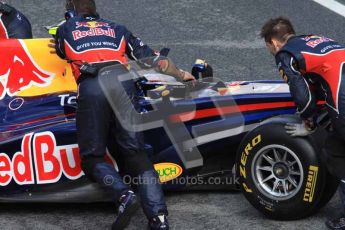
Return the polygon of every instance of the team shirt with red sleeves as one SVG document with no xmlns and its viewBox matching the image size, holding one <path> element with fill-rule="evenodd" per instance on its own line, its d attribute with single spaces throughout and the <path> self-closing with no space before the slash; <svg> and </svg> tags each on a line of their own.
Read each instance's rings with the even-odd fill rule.
<svg viewBox="0 0 345 230">
<path fill-rule="evenodd" d="M 345 115 L 345 68 L 343 68 L 345 61 L 345 47 L 331 39 L 323 36 L 306 35 L 294 36 L 290 38 L 286 44 L 276 55 L 276 61 L 280 74 L 289 85 L 291 94 L 297 105 L 298 110 L 301 114 L 302 118 L 307 118 L 313 116 L 316 110 L 316 103 L 319 98 L 320 93 L 333 113 Z"/>
<path fill-rule="evenodd" d="M 76 62 L 98 63 L 116 61 L 122 63 L 127 63 L 127 56 L 131 59 L 136 60 L 156 56 L 155 52 L 141 41 L 138 37 L 134 36 L 126 27 L 101 18 L 97 16 L 91 16 L 85 15 L 72 18 L 59 27 L 57 34 L 57 53 L 60 57 L 71 61 L 74 72 L 74 75 L 77 81 L 80 74 L 78 65 L 72 63 Z"/>
</svg>

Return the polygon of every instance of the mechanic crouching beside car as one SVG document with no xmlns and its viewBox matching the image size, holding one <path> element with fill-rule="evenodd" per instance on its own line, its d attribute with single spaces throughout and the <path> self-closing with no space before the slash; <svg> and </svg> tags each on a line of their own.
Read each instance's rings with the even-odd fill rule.
<svg viewBox="0 0 345 230">
<path fill-rule="evenodd" d="M 32 38 L 32 30 L 31 25 L 28 19 L 20 12 L 13 7 L 3 2 L 0 2 L 0 39 L 7 39 L 12 38 L 23 39 L 27 39 Z"/>
<path fill-rule="evenodd" d="M 92 66 L 104 65 L 104 63 L 127 63 L 127 58 L 135 60 L 155 56 L 159 59 L 156 53 L 123 26 L 101 18 L 97 14 L 95 0 L 68 0 L 66 6 L 71 6 L 76 12 L 76 16 L 69 19 L 62 25 L 58 29 L 55 44 L 56 51 L 59 56 L 71 62 L 73 73 L 78 85 L 78 103 L 76 119 L 77 131 L 77 136 L 82 162 L 82 168 L 85 174 L 104 188 L 118 205 L 117 214 L 112 229 L 123 229 L 128 225 L 131 216 L 136 209 L 137 197 L 128 185 L 124 183 L 121 177 L 113 167 L 104 160 L 109 135 L 119 148 L 126 169 L 131 170 L 130 174 L 138 176 L 142 181 L 149 182 L 139 184 L 138 188 L 143 209 L 149 221 L 149 229 L 169 229 L 167 218 L 168 212 L 158 175 L 144 150 L 144 141 L 141 133 L 130 131 L 122 127 L 120 122 L 114 113 L 102 90 L 97 76 L 84 69 L 92 62 Z M 164 59 L 156 65 L 162 70 L 182 79 L 194 79 L 190 74 L 182 72 L 168 60 Z M 135 104 L 137 90 L 133 84 L 125 89 L 128 95 L 119 95 L 114 100 L 121 101 L 124 96 L 131 98 Z M 137 111 L 118 111 L 125 114 L 129 122 L 136 112 Z M 100 30 L 109 32 L 100 34 L 92 33 L 95 25 Z"/>
<path fill-rule="evenodd" d="M 341 180 L 340 189 L 343 205 L 345 205 L 345 96 L 345 47 L 331 39 L 323 36 L 309 35 L 296 36 L 295 31 L 290 21 L 286 18 L 282 17 L 268 20 L 262 28 L 261 35 L 265 41 L 268 49 L 275 58 L 281 77 L 288 83 L 292 97 L 298 108 L 298 112 L 303 120 L 302 124 L 287 124 L 285 128 L 288 134 L 292 136 L 306 136 L 314 132 L 317 128 L 316 123 L 317 95 L 322 95 L 328 107 L 328 113 L 331 118 L 332 130 L 326 138 L 324 149 L 327 155 L 326 163 L 330 172 Z M 326 222 L 326 226 L 330 229 L 345 229 L 345 217 L 342 213 L 340 217 Z"/>
</svg>

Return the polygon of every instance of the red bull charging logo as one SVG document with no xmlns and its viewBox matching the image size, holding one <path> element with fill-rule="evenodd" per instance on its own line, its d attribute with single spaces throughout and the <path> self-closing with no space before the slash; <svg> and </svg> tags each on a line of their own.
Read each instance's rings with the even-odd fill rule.
<svg viewBox="0 0 345 230">
<path fill-rule="evenodd" d="M 21 91 L 31 87 L 32 86 L 36 86 L 43 87 L 51 84 L 54 74 L 45 71 L 39 67 L 31 56 L 25 44 L 22 40 L 11 39 L 6 41 L 6 45 L 14 48 L 12 49 L 7 49 L 6 54 L 2 54 L 2 58 L 0 58 L 0 100 L 4 98 L 6 95 L 10 96 L 14 96 Z"/>
<path fill-rule="evenodd" d="M 77 29 L 82 28 L 90 28 L 105 27 L 109 28 L 110 27 L 108 23 L 104 22 L 91 21 L 87 22 L 87 21 L 85 22 L 76 22 L 76 27 Z"/>
</svg>

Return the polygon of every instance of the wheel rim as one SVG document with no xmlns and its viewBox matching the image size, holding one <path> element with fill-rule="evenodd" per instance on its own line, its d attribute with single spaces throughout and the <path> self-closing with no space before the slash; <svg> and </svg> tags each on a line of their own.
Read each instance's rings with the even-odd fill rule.
<svg viewBox="0 0 345 230">
<path fill-rule="evenodd" d="M 253 176 L 254 182 L 259 191 L 267 197 L 276 200 L 287 200 L 294 196 L 299 192 L 301 187 L 302 187 L 304 175 L 301 161 L 293 151 L 286 147 L 281 145 L 270 145 L 260 149 L 254 158 L 251 168 L 251 172 Z"/>
</svg>

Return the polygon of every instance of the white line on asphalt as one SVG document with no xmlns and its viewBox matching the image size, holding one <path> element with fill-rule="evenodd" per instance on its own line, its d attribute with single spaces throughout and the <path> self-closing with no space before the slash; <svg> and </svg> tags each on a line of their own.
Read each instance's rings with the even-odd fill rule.
<svg viewBox="0 0 345 230">
<path fill-rule="evenodd" d="M 345 17 L 345 6 L 339 2 L 334 0 L 311 0 L 325 7 L 342 16 Z"/>
</svg>

